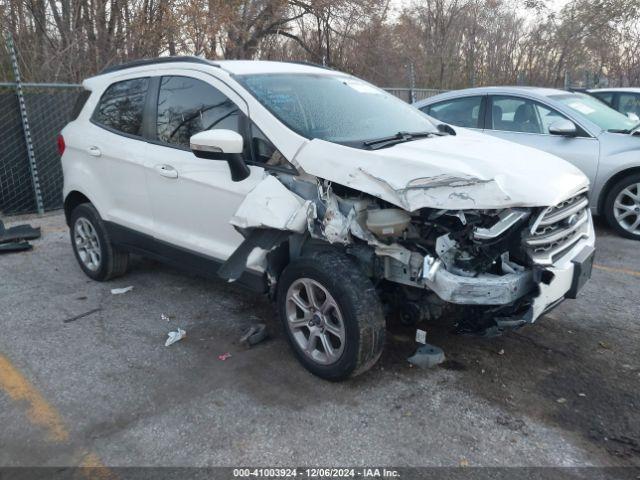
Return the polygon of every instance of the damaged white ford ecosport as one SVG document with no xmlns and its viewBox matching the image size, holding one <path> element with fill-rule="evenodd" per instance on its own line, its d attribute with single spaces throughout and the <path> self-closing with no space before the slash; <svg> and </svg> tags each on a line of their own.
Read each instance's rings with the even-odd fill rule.
<svg viewBox="0 0 640 480">
<path fill-rule="evenodd" d="M 399 99 L 353 76 L 306 64 L 252 61 L 210 61 L 192 57 L 169 57 L 120 65 L 87 80 L 72 119 L 58 138 L 64 173 L 64 206 L 75 256 L 84 272 L 95 280 L 105 281 L 126 272 L 130 252 L 152 257 L 204 274 L 235 281 L 272 297 L 294 353 L 308 370 L 321 377 L 335 381 L 364 372 L 378 360 L 385 342 L 385 316 L 397 315 L 409 322 L 427 321 L 439 316 L 457 317 L 460 331 L 491 333 L 532 323 L 564 299 L 574 297 L 590 276 L 594 250 L 594 233 L 588 203 L 588 179 L 570 164 L 540 151 L 435 122 Z"/>
</svg>

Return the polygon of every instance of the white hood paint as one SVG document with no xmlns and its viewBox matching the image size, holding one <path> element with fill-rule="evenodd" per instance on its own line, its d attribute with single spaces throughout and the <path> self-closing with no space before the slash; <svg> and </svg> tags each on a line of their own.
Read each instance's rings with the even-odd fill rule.
<svg viewBox="0 0 640 480">
<path fill-rule="evenodd" d="M 459 135 L 436 137 L 407 142 L 378 150 L 362 150 L 315 139 L 305 144 L 292 161 L 307 173 L 378 197 L 411 212 L 422 208 L 453 209 L 499 209 L 511 207 L 535 207 L 555 205 L 588 186 L 588 179 L 579 169 L 555 156 L 538 150 L 463 129 L 455 128 Z"/>
</svg>

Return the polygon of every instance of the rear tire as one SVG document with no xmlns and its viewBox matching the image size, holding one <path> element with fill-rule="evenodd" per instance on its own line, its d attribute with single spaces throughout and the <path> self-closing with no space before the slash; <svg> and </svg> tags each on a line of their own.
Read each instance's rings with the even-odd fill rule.
<svg viewBox="0 0 640 480">
<path fill-rule="evenodd" d="M 83 272 L 92 279 L 98 281 L 105 281 L 115 278 L 124 274 L 128 267 L 129 253 L 117 250 L 111 242 L 100 215 L 91 203 L 82 203 L 72 211 L 70 218 L 70 234 L 72 246 L 75 256 Z"/>
<path fill-rule="evenodd" d="M 378 360 L 383 350 L 385 338 L 385 321 L 381 304 L 373 285 L 351 258 L 341 253 L 325 251 L 312 256 L 300 258 L 287 265 L 278 282 L 277 301 L 278 312 L 291 347 L 299 360 L 308 371 L 326 380 L 338 381 L 361 374 L 370 369 Z"/>
<path fill-rule="evenodd" d="M 604 214 L 607 221 L 612 228 L 619 234 L 624 237 L 637 240 L 640 240 L 640 174 L 636 173 L 622 179 L 614 184 L 608 192 L 605 198 L 604 207 Z"/>
</svg>

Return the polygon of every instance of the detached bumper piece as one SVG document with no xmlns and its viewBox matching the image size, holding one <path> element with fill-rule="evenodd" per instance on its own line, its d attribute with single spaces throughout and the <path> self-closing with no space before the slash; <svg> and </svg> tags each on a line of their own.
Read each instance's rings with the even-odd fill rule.
<svg viewBox="0 0 640 480">
<path fill-rule="evenodd" d="M 29 225 L 20 225 L 8 228 L 6 228 L 0 219 L 0 253 L 16 252 L 30 250 L 33 246 L 26 240 L 31 240 L 39 238 L 41 235 L 40 227 L 34 228 Z"/>
</svg>

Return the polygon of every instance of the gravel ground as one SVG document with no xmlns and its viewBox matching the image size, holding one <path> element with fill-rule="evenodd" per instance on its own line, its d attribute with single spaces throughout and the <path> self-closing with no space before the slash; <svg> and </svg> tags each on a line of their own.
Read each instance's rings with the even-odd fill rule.
<svg viewBox="0 0 640 480">
<path fill-rule="evenodd" d="M 492 339 L 456 336 L 443 326 L 427 327 L 430 342 L 443 348 L 449 361 L 434 370 L 411 369 L 405 358 L 414 351 L 413 331 L 392 325 L 383 359 L 369 373 L 343 384 L 326 383 L 307 373 L 293 358 L 269 301 L 235 286 L 194 277 L 148 260 L 135 258 L 128 276 L 106 283 L 93 282 L 83 275 L 73 256 L 63 216 L 56 214 L 27 220 L 44 229 L 31 252 L 0 255 L 0 359 L 13 368 L 20 387 L 0 389 L 0 466 L 61 466 L 90 462 L 114 466 L 357 465 L 430 466 L 622 466 L 640 466 L 640 304 L 640 259 L 638 243 L 619 238 L 599 225 L 597 264 L 592 279 L 576 301 L 568 301 L 532 326 Z M 237 343 L 243 329 L 257 320 L 267 323 L 272 338 L 248 351 Z M 163 346 L 168 332 L 178 326 L 187 331 L 187 338 L 167 348 Z M 110 288 L 134 286 L 129 294 L 111 295 Z M 98 312 L 65 324 L 65 319 L 99 308 Z M 232 356 L 223 362 L 217 357 L 227 351 Z"/>
</svg>

